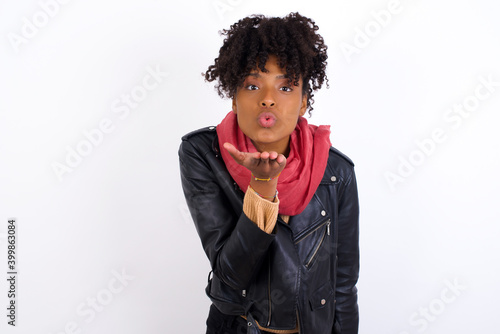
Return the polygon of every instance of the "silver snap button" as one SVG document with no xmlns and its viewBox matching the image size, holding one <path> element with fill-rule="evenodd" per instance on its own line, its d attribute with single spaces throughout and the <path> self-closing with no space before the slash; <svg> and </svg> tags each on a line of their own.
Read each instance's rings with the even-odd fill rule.
<svg viewBox="0 0 500 334">
<path fill-rule="evenodd" d="M 326 215 L 326 211 L 324 210 L 322 210 L 321 213 L 322 216 L 325 216 Z"/>
<path fill-rule="evenodd" d="M 326 300 L 324 299 L 321 300 L 321 305 L 325 305 L 326 304 Z"/>
<path fill-rule="evenodd" d="M 331 179 L 332 182 L 335 182 L 337 180 L 336 176 L 332 176 Z"/>
</svg>

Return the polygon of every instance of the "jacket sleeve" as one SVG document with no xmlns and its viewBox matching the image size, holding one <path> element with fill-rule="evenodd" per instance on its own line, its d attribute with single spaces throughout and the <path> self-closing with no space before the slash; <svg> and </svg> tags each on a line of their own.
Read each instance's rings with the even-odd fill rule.
<svg viewBox="0 0 500 334">
<path fill-rule="evenodd" d="M 355 174 L 353 169 L 347 180 L 339 201 L 338 222 L 337 274 L 336 293 L 336 325 L 333 332 L 335 334 L 358 334 L 358 329 L 359 317 L 357 299 L 357 290 L 356 285 L 359 274 L 359 208 L 357 187 Z"/>
<path fill-rule="evenodd" d="M 263 231 L 243 213 L 241 203 L 236 209 L 234 204 L 236 195 L 232 180 L 227 171 L 216 158 L 212 150 L 183 139 L 179 151 L 180 169 L 182 185 L 187 204 L 199 235 L 205 252 L 209 259 L 214 274 L 226 284 L 234 289 L 243 290 L 247 288 L 254 275 L 262 264 L 270 245 L 274 239 L 274 235 Z"/>
</svg>

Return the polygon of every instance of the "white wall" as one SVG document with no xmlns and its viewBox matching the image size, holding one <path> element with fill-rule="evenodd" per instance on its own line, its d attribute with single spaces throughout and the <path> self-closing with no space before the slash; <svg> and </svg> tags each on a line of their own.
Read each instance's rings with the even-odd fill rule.
<svg viewBox="0 0 500 334">
<path fill-rule="evenodd" d="M 17 327 L 7 326 L 7 280 L 0 280 L 1 333 L 203 333 L 209 302 L 204 292 L 209 265 L 183 200 L 178 167 L 177 151 L 181 135 L 205 125 L 216 125 L 230 109 L 230 100 L 221 100 L 200 75 L 214 60 L 223 41 L 217 32 L 252 12 L 281 16 L 295 10 L 316 20 L 329 48 L 329 88 L 317 93 L 311 124 L 332 124 L 332 143 L 355 161 L 361 202 L 361 270 L 359 284 L 360 334 L 468 333 L 490 333 L 496 330 L 499 271 L 499 198 L 500 136 L 498 131 L 500 98 L 499 5 L 487 0 L 423 1 L 298 1 L 194 0 L 190 1 L 126 0 L 117 2 L 36 0 L 1 3 L 0 25 L 0 267 L 7 267 L 7 218 L 16 217 L 18 225 Z M 374 17 L 389 7 L 394 11 L 382 28 Z M 133 92 L 141 101 L 131 109 L 122 99 Z M 74 149 L 85 153 L 80 160 L 68 157 Z M 462 115 L 453 111 L 456 104 L 467 104 Z M 53 165 L 68 169 L 58 176 Z M 85 133 L 93 133 L 95 145 L 89 142 Z M 359 33 L 365 29 L 372 35 L 366 39 Z M 156 81 L 148 76 L 151 71 L 158 72 Z M 141 88 L 145 79 L 150 90 Z M 485 79 L 494 83 L 485 88 Z"/>
</svg>

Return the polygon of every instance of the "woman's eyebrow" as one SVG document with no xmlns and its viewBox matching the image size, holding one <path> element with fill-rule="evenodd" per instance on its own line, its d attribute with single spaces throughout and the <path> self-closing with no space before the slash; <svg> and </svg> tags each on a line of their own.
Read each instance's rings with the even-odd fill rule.
<svg viewBox="0 0 500 334">
<path fill-rule="evenodd" d="M 247 75 L 249 76 L 257 78 L 261 78 L 262 76 L 261 77 L 260 73 L 254 72 L 256 73 L 251 73 Z M 284 74 L 281 75 L 278 75 L 274 78 L 279 79 L 287 79 L 290 77 Z"/>
</svg>

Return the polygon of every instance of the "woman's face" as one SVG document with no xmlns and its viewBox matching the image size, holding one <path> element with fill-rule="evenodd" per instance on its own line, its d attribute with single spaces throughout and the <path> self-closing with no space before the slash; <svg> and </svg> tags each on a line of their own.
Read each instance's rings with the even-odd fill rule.
<svg viewBox="0 0 500 334">
<path fill-rule="evenodd" d="M 307 107 L 307 96 L 302 94 L 302 78 L 299 79 L 299 85 L 295 86 L 289 83 L 284 71 L 278 64 L 277 56 L 270 55 L 265 65 L 268 72 L 264 73 L 258 69 L 251 73 L 245 80 L 242 87 L 239 87 L 233 100 L 233 111 L 237 116 L 238 125 L 244 134 L 249 137 L 258 151 L 274 151 L 287 155 L 289 151 L 289 138 L 296 126 L 299 117 L 305 114 Z"/>
</svg>

